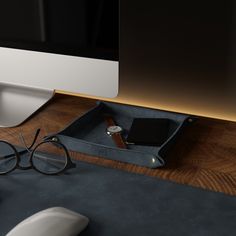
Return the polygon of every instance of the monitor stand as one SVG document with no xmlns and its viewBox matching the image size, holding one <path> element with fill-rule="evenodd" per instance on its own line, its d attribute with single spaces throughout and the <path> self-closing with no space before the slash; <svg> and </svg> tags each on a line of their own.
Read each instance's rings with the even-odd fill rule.
<svg viewBox="0 0 236 236">
<path fill-rule="evenodd" d="M 0 82 L 0 127 L 13 127 L 19 125 L 32 115 L 36 111 L 46 103 L 52 98 L 54 94 L 54 90 L 44 89 L 25 86 Z"/>
</svg>

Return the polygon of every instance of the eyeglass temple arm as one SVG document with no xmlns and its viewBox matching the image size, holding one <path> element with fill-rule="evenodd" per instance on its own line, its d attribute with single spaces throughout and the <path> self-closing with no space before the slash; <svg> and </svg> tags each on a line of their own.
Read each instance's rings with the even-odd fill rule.
<svg viewBox="0 0 236 236">
<path fill-rule="evenodd" d="M 56 160 L 52 158 L 49 158 L 39 154 L 33 154 L 35 155 L 40 159 L 49 161 L 48 164 L 52 166 L 57 167 L 56 163 L 64 163 L 64 162 L 60 160 Z"/>
<path fill-rule="evenodd" d="M 57 163 L 64 163 L 64 161 L 56 159 L 55 159 L 48 157 L 47 157 L 43 155 L 37 154 L 33 154 L 40 159 L 51 161 Z"/>
<path fill-rule="evenodd" d="M 30 150 L 34 145 L 37 139 L 40 132 L 40 128 L 38 129 L 37 129 L 33 140 L 31 145 L 29 147 L 27 146 L 24 138 L 22 134 L 20 132 L 20 138 L 25 147 L 28 152 L 30 152 Z"/>
<path fill-rule="evenodd" d="M 5 160 L 3 159 L 7 160 L 10 160 L 15 158 L 15 154 L 11 154 L 3 156 L 2 157 L 1 155 L 0 160 Z"/>
<path fill-rule="evenodd" d="M 16 154 L 15 153 L 11 153 L 13 154 L 10 154 L 3 156 L 0 157 L 0 160 L 4 160 L 4 162 L 11 161 L 11 160 L 16 158 Z M 19 151 L 18 153 L 24 154 L 24 153 L 28 152 L 27 148 L 26 150 Z"/>
<path fill-rule="evenodd" d="M 64 161 L 48 157 L 45 156 L 41 154 L 37 153 L 38 154 L 33 154 L 40 159 L 44 160 L 48 160 L 50 162 L 50 161 L 56 163 L 64 163 Z M 76 164 L 72 162 L 71 162 L 70 166 L 71 168 L 75 168 L 76 166 Z M 49 164 L 53 165 L 53 163 L 51 163 Z"/>
<path fill-rule="evenodd" d="M 46 160 L 57 163 L 65 163 L 61 160 L 57 160 L 49 157 L 46 157 L 42 155 L 38 154 L 33 154 L 40 159 L 45 160 Z M 4 160 L 3 159 L 7 158 L 6 161 L 9 161 L 13 159 L 14 157 L 15 159 L 15 154 L 10 154 L 2 157 L 0 157 L 0 160 Z"/>
<path fill-rule="evenodd" d="M 20 132 L 20 138 L 26 149 L 26 150 L 19 151 L 19 153 L 25 153 L 27 149 L 27 152 L 30 152 L 31 147 L 32 148 L 36 141 L 40 132 L 40 128 L 39 130 L 38 128 L 35 134 L 35 136 L 32 143 L 28 148 L 26 144 L 26 143 L 22 134 Z M 0 160 L 2 160 L 6 158 L 14 157 L 15 155 L 15 153 L 11 153 L 13 154 L 10 154 L 0 157 Z"/>
<path fill-rule="evenodd" d="M 1 162 L 3 159 L 4 161 L 3 162 L 5 163 L 11 161 L 13 159 L 15 159 L 15 154 L 11 154 L 7 155 L 0 157 Z"/>
</svg>

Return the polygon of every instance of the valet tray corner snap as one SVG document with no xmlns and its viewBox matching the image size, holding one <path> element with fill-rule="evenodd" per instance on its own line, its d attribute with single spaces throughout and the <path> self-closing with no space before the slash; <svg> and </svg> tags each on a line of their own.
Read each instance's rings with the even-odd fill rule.
<svg viewBox="0 0 236 236">
<path fill-rule="evenodd" d="M 120 104 L 109 102 L 98 102 L 96 106 L 80 117 L 75 120 L 63 130 L 56 134 L 57 138 L 70 150 L 90 155 L 134 164 L 151 168 L 155 168 L 163 166 L 165 163 L 165 158 L 171 146 L 182 128 L 188 123 L 190 116 L 182 114 L 135 106 Z M 108 114 L 113 117 L 117 125 L 121 126 L 124 130 L 128 131 L 130 128 L 134 118 L 166 118 L 171 120 L 169 128 L 168 137 L 161 146 L 151 146 L 131 145 L 127 145 L 127 149 L 116 148 L 113 140 L 106 132 L 107 125 L 104 119 L 104 114 Z"/>
</svg>

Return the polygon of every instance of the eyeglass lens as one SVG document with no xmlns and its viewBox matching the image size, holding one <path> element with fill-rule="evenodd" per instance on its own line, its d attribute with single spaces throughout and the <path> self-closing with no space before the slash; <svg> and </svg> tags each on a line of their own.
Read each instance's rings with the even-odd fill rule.
<svg viewBox="0 0 236 236">
<path fill-rule="evenodd" d="M 14 169 L 17 164 L 17 155 L 13 147 L 9 144 L 5 142 L 1 141 L 0 142 L 0 174 L 8 173 L 9 172 Z"/>
<path fill-rule="evenodd" d="M 55 174 L 60 172 L 64 170 L 67 165 L 67 155 L 66 151 L 63 146 L 59 143 L 51 142 L 45 142 L 40 144 L 34 149 L 34 150 L 32 154 L 32 164 L 34 168 L 43 173 L 48 174 Z"/>
</svg>

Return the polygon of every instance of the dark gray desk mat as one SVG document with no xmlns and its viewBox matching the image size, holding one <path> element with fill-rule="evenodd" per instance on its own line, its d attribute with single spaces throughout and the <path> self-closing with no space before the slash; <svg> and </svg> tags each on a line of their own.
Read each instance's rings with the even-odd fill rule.
<svg viewBox="0 0 236 236">
<path fill-rule="evenodd" d="M 6 176 L 0 176 L 0 236 L 4 235 L 13 227 L 22 220 L 36 212 L 54 206 L 62 206 L 81 213 L 89 217 L 91 221 L 89 227 L 82 235 L 111 236 L 125 235 L 146 236 L 158 235 L 162 236 L 169 235 L 223 236 L 236 234 L 236 198 L 219 193 L 212 192 L 141 175 L 134 174 L 84 163 L 77 162 L 77 168 L 62 176 L 45 176 L 33 171 L 16 171 Z"/>
</svg>

